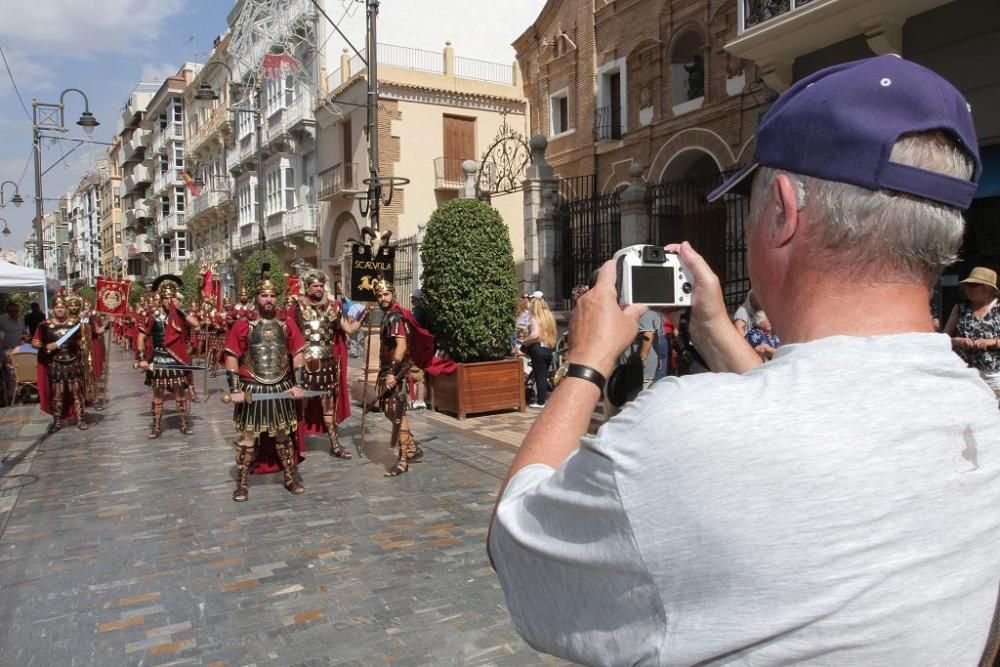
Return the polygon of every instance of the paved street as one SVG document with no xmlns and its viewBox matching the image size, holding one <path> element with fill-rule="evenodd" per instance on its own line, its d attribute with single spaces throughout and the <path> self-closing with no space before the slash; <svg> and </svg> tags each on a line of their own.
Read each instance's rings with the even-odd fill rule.
<svg viewBox="0 0 1000 667">
<path fill-rule="evenodd" d="M 557 663 L 532 651 L 515 634 L 484 550 L 487 524 L 499 483 L 533 414 L 507 415 L 460 421 L 420 412 L 412 421 L 427 456 L 402 478 L 385 478 L 380 463 L 329 458 L 322 442 L 312 443 L 302 469 L 307 492 L 294 497 L 281 486 L 281 474 L 251 478 L 250 502 L 232 503 L 234 471 L 230 411 L 220 401 L 223 377 L 212 380 L 212 399 L 195 404 L 195 436 L 180 436 L 169 402 L 162 439 L 147 441 L 149 394 L 121 352 L 112 352 L 112 406 L 87 433 L 71 428 L 43 438 L 48 421 L 35 405 L 8 409 L 0 421 L 0 666 L 45 665 L 521 665 Z M 388 462 L 386 422 L 379 415 L 372 419 L 370 450 Z M 353 452 L 361 421 L 357 414 L 342 431 Z"/>
</svg>

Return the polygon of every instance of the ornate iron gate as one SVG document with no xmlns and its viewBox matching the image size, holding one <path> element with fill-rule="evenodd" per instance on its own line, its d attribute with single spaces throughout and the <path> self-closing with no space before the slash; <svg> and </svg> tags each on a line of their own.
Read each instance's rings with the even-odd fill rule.
<svg viewBox="0 0 1000 667">
<path fill-rule="evenodd" d="M 652 243 L 663 244 L 687 240 L 707 261 L 719 277 L 727 305 L 732 311 L 741 303 L 750 287 L 746 266 L 746 251 L 743 227 L 749 208 L 749 200 L 743 196 L 730 193 L 715 202 L 709 203 L 706 198 L 707 193 L 720 184 L 728 173 L 707 181 L 694 182 L 690 181 L 664 182 L 649 187 L 650 211 L 650 223 L 649 238 Z"/>
<path fill-rule="evenodd" d="M 596 176 L 587 176 L 559 180 L 559 199 L 556 207 L 555 216 L 557 234 L 555 255 L 553 259 L 556 277 L 557 293 L 553 298 L 557 301 L 569 299 L 572 288 L 576 285 L 589 283 L 591 274 L 610 258 L 621 245 L 621 220 L 619 194 L 615 192 L 602 195 L 597 192 Z"/>
</svg>

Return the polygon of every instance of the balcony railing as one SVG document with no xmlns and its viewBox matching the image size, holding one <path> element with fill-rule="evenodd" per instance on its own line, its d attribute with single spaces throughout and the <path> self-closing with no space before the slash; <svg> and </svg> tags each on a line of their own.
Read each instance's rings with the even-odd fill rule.
<svg viewBox="0 0 1000 667">
<path fill-rule="evenodd" d="M 229 112 L 226 108 L 220 107 L 215 109 L 207 121 L 192 135 L 190 149 L 192 152 L 198 150 L 207 141 L 215 136 L 226 124 L 230 122 L 230 116 Z"/>
<path fill-rule="evenodd" d="M 162 236 L 171 232 L 180 227 L 185 225 L 186 217 L 184 212 L 175 212 L 168 215 L 160 217 L 157 221 L 156 230 L 157 236 Z"/>
<path fill-rule="evenodd" d="M 357 190 L 357 163 L 350 162 L 346 163 L 342 162 L 319 173 L 320 183 L 319 199 L 327 200 L 343 193 Z"/>
<path fill-rule="evenodd" d="M 465 176 L 462 165 L 466 158 L 439 157 L 434 159 L 435 177 L 435 189 L 441 189 L 456 190 L 461 188 L 465 181 Z"/>
<path fill-rule="evenodd" d="M 191 218 L 197 216 L 206 211 L 219 206 L 223 203 L 230 201 L 230 194 L 225 179 L 221 177 L 210 179 L 202 189 L 200 195 L 192 199 L 189 213 Z"/>
<path fill-rule="evenodd" d="M 144 185 L 150 183 L 150 178 L 149 169 L 142 163 L 133 166 L 130 174 L 125 178 L 124 183 L 127 192 L 131 192 Z"/>
<path fill-rule="evenodd" d="M 620 140 L 623 135 L 621 107 L 600 107 L 596 109 L 595 117 L 594 136 L 596 140 Z"/>
<path fill-rule="evenodd" d="M 740 17 L 739 32 L 741 33 L 769 20 L 796 10 L 813 0 L 740 0 Z"/>
<path fill-rule="evenodd" d="M 513 66 L 470 58 L 456 56 L 454 60 L 456 77 L 502 84 L 507 85 L 514 85 Z"/>
<path fill-rule="evenodd" d="M 433 51 L 387 44 L 378 44 L 378 64 L 397 68 L 445 75 L 445 55 L 443 51 Z M 455 56 L 454 61 L 454 76 L 458 78 L 476 80 L 508 85 L 514 85 L 514 70 L 512 65 Z M 331 91 L 341 86 L 345 77 L 342 68 L 337 68 L 326 78 L 327 90 Z M 364 71 L 365 67 L 360 57 L 354 56 L 348 62 L 347 79 Z"/>
</svg>

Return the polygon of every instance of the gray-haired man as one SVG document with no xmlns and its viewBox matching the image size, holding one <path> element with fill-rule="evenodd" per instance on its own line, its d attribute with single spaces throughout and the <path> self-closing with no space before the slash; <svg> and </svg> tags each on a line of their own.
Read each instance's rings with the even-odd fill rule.
<svg viewBox="0 0 1000 667">
<path fill-rule="evenodd" d="M 932 332 L 927 311 L 929 287 L 954 258 L 962 238 L 961 209 L 970 205 L 980 170 L 970 110 L 958 91 L 928 69 L 885 55 L 823 70 L 797 83 L 774 104 L 759 128 L 754 161 L 712 196 L 717 197 L 756 171 L 747 232 L 748 265 L 754 290 L 785 345 L 764 365 L 728 319 L 717 277 L 687 243 L 677 247 L 696 280 L 691 329 L 700 353 L 720 372 L 659 381 L 603 426 L 595 438 L 583 438 L 606 375 L 635 333 L 641 306 L 618 307 L 613 266 L 605 266 L 594 289 L 580 299 L 571 327 L 573 365 L 519 450 L 500 496 L 489 545 L 515 625 L 534 647 L 587 664 L 975 664 L 984 653 L 997 602 L 1000 567 L 1000 423 L 992 391 L 951 352 L 948 337 Z"/>
</svg>

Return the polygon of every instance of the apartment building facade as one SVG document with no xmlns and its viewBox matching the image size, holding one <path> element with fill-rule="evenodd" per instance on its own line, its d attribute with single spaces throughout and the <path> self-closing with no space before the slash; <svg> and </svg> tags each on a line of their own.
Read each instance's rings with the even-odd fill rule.
<svg viewBox="0 0 1000 667">
<path fill-rule="evenodd" d="M 317 232 L 315 91 L 319 88 L 322 54 L 316 54 L 314 46 L 325 43 L 326 29 L 321 16 L 311 1 L 291 0 L 279 9 L 280 14 L 269 18 L 273 26 L 284 26 L 285 36 L 276 43 L 260 32 L 250 44 L 245 39 L 239 43 L 241 51 L 230 51 L 236 84 L 245 91 L 258 84 L 257 93 L 246 94 L 233 105 L 231 138 L 226 145 L 226 168 L 232 178 L 231 201 L 236 220 L 229 245 L 235 258 L 242 259 L 258 249 L 262 228 L 269 249 L 277 254 L 286 271 L 296 259 L 315 265 Z M 276 51 L 290 55 L 293 69 L 279 76 L 261 76 L 263 57 Z M 235 41 L 238 35 L 243 2 L 237 2 L 229 16 L 230 34 Z M 263 198 L 261 205 L 263 220 L 257 219 L 258 196 Z"/>
<path fill-rule="evenodd" d="M 171 273 L 179 274 L 189 261 L 186 215 L 188 204 L 188 188 L 183 177 L 185 166 L 185 107 L 184 94 L 200 66 L 186 62 L 176 74 L 165 79 L 149 102 L 141 125 L 145 136 L 150 136 L 150 148 L 144 163 L 149 173 L 150 182 L 145 191 L 145 205 L 151 220 L 146 232 L 153 252 L 157 274 Z"/>
<path fill-rule="evenodd" d="M 101 175 L 96 172 L 85 175 L 80 181 L 74 191 L 65 195 L 69 203 L 67 211 L 68 238 L 70 245 L 68 251 L 68 280 L 71 287 L 94 286 L 97 277 L 101 275 L 101 253 L 102 247 L 100 231 L 101 191 Z"/>
<path fill-rule="evenodd" d="M 480 181 L 487 191 L 499 167 L 493 159 L 485 156 L 503 129 L 527 136 L 527 106 L 521 91 L 517 66 L 457 57 L 450 45 L 437 52 L 379 44 L 379 175 L 408 178 L 410 183 L 393 191 L 391 203 L 380 211 L 380 230 L 391 230 L 395 240 L 416 236 L 440 204 L 457 196 L 466 179 L 461 164 L 469 159 L 486 171 Z M 327 77 L 328 95 L 316 110 L 319 121 L 319 190 L 320 208 L 319 265 L 335 280 L 342 279 L 345 248 L 350 239 L 361 239 L 360 229 L 368 224 L 357 196 L 366 193 L 369 168 L 367 140 L 365 136 L 367 72 L 359 58 L 351 58 L 345 53 L 338 68 Z M 524 263 L 522 192 L 492 192 L 491 201 L 508 225 L 518 267 Z M 418 275 L 409 280 L 415 288 Z"/>
<path fill-rule="evenodd" d="M 123 237 L 126 276 L 138 280 L 146 280 L 155 277 L 154 249 L 149 240 L 149 236 L 156 231 L 152 227 L 155 209 L 147 202 L 147 190 L 152 182 L 152 174 L 147 157 L 151 155 L 152 133 L 143 124 L 148 104 L 160 88 L 160 84 L 155 82 L 139 82 L 124 104 L 118 124 L 118 133 L 116 141 L 121 146 L 118 152 L 121 180 L 120 193 L 124 228 Z"/>
<path fill-rule="evenodd" d="M 234 181 L 227 169 L 227 155 L 232 142 L 233 129 L 230 88 L 231 80 L 228 67 L 233 67 L 228 52 L 229 34 L 217 38 L 212 54 L 190 82 L 184 95 L 184 102 L 188 111 L 186 115 L 186 164 L 193 181 L 186 221 L 191 261 L 214 268 L 214 272 L 222 278 L 223 289 L 231 293 L 235 280 L 231 244 L 233 232 L 236 228 L 232 194 Z M 201 100 L 196 97 L 204 83 L 219 97 L 214 100 Z"/>
<path fill-rule="evenodd" d="M 119 164 L 121 148 L 120 136 L 116 135 L 107 152 L 107 158 L 103 160 L 99 172 L 101 177 L 99 185 L 100 205 L 99 211 L 101 250 L 100 258 L 101 276 L 113 276 L 124 271 L 125 265 L 123 238 L 123 220 L 121 196 L 121 169 Z M 118 258 L 117 264 L 114 258 Z"/>
</svg>

